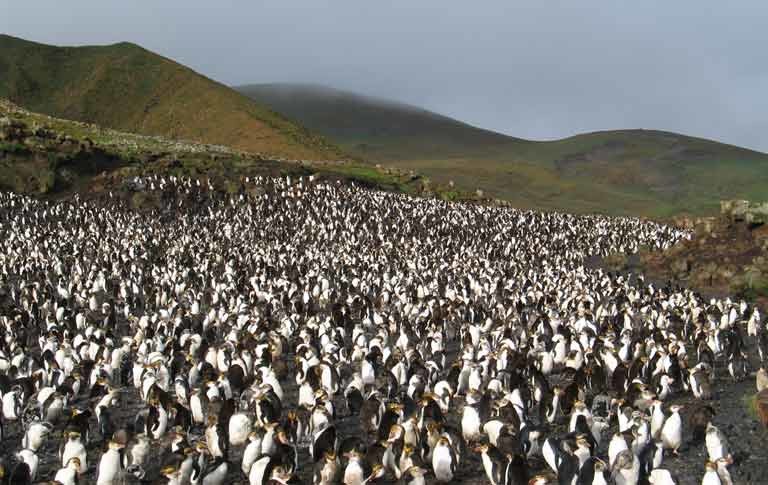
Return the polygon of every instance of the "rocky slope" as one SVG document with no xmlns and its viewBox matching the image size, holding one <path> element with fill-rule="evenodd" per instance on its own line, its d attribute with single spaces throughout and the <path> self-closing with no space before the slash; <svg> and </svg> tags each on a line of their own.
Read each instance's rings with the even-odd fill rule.
<svg viewBox="0 0 768 485">
<path fill-rule="evenodd" d="M 203 181 L 209 181 L 223 191 L 238 192 L 244 178 L 262 175 L 316 175 L 320 177 L 352 180 L 358 183 L 379 188 L 449 198 L 473 198 L 472 194 L 465 194 L 448 187 L 432 186 L 418 174 L 346 161 L 276 160 L 260 155 L 219 145 L 205 144 L 127 133 L 87 123 L 61 119 L 28 111 L 0 97 L 0 190 L 11 190 L 21 193 L 57 197 L 78 193 L 82 196 L 95 196 L 104 192 L 122 193 L 123 181 L 135 175 L 168 175 L 187 176 Z"/>
<path fill-rule="evenodd" d="M 613 269 L 630 269 L 644 273 L 648 277 L 664 282 L 668 280 L 686 285 L 706 294 L 721 295 L 735 295 L 756 303 L 764 308 L 768 308 L 768 203 L 752 203 L 743 200 L 721 201 L 721 215 L 714 217 L 692 218 L 681 217 L 672 220 L 673 224 L 692 230 L 692 239 L 682 241 L 664 252 L 641 251 L 638 258 L 627 258 L 620 255 L 613 255 L 604 261 Z"/>
</svg>

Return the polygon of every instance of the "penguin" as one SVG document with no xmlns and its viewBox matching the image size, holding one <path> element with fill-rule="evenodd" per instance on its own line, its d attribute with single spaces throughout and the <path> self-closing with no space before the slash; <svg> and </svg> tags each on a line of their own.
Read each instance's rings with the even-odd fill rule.
<svg viewBox="0 0 768 485">
<path fill-rule="evenodd" d="M 62 468 L 57 471 L 54 477 L 54 481 L 59 483 L 62 485 L 78 485 L 78 478 L 84 471 L 79 459 L 76 457 L 71 457 Z"/>
<path fill-rule="evenodd" d="M 203 467 L 199 471 L 197 474 L 193 470 L 192 479 L 192 483 L 200 483 L 204 485 L 222 485 L 226 479 L 227 474 L 229 470 L 229 463 L 225 458 L 221 457 L 212 458 L 210 461 L 206 460 Z"/>
<path fill-rule="evenodd" d="M 142 475 L 151 453 L 151 444 L 149 438 L 145 435 L 136 435 L 127 445 L 128 454 L 129 460 L 126 469 L 131 471 L 135 475 Z"/>
<path fill-rule="evenodd" d="M 607 464 L 603 461 L 596 457 L 589 457 L 581 467 L 578 476 L 578 483 L 589 485 L 608 485 L 608 478 L 606 474 L 608 473 Z"/>
<path fill-rule="evenodd" d="M 77 467 L 80 471 L 77 473 L 83 473 L 87 468 L 87 453 L 86 448 L 81 439 L 81 434 L 77 431 L 68 431 L 63 434 L 64 441 L 60 449 L 60 459 L 64 468 L 67 468 L 67 464 L 72 462 L 74 458 L 77 459 Z"/>
<path fill-rule="evenodd" d="M 426 481 L 425 477 L 429 471 L 425 468 L 420 466 L 412 466 L 405 470 L 402 475 L 401 480 L 402 485 L 426 485 Z"/>
<path fill-rule="evenodd" d="M 504 485 L 506 478 L 506 471 L 509 460 L 506 456 L 499 452 L 497 448 L 491 444 L 482 444 L 474 449 L 475 452 L 479 452 L 481 456 L 482 466 L 491 485 Z"/>
<path fill-rule="evenodd" d="M 313 474 L 313 485 L 331 485 L 337 483 L 341 476 L 341 465 L 336 455 L 333 451 L 326 451 L 323 455 L 322 459 L 316 461 Z"/>
<path fill-rule="evenodd" d="M 96 481 L 97 485 L 118 485 L 122 472 L 125 468 L 127 464 L 125 455 L 123 451 L 125 445 L 112 441 L 107 444 L 107 449 L 102 455 L 98 466 L 97 479 Z"/>
<path fill-rule="evenodd" d="M 446 483 L 452 481 L 457 471 L 457 461 L 455 452 L 447 437 L 441 437 L 438 441 L 432 453 L 432 467 L 437 481 L 441 483 Z"/>
<path fill-rule="evenodd" d="M 191 391 L 191 394 L 189 400 L 193 421 L 195 425 L 204 425 L 206 421 L 206 417 L 208 412 L 208 404 L 209 404 L 207 396 L 200 388 L 196 388 Z"/>
<path fill-rule="evenodd" d="M 314 463 L 316 463 L 329 453 L 333 453 L 335 457 L 335 452 L 337 445 L 337 437 L 336 426 L 330 425 L 316 432 L 312 439 L 312 444 L 310 450 L 310 455 L 312 458 Z"/>
<path fill-rule="evenodd" d="M 612 475 L 614 481 L 616 485 L 633 485 L 638 483 L 640 472 L 640 462 L 631 450 L 624 450 L 617 455 L 615 462 L 613 466 Z"/>
<path fill-rule="evenodd" d="M 110 409 L 105 406 L 99 406 L 97 409 L 97 421 L 99 429 L 99 433 L 101 436 L 103 441 L 109 440 L 112 436 L 115 430 L 115 427 L 112 421 Z"/>
<path fill-rule="evenodd" d="M 730 457 L 726 458 L 719 458 L 716 463 L 718 475 L 721 481 L 722 485 L 733 485 L 733 481 L 729 471 L 727 467 L 733 464 L 733 459 Z"/>
<path fill-rule="evenodd" d="M 277 465 L 277 461 L 272 457 L 268 455 L 263 455 L 254 462 L 250 469 L 248 476 L 249 485 L 267 485 L 272 476 L 272 471 Z"/>
<path fill-rule="evenodd" d="M 648 482 L 653 485 L 677 485 L 679 483 L 667 469 L 660 468 L 656 468 L 649 473 Z"/>
<path fill-rule="evenodd" d="M 46 438 L 50 435 L 53 430 L 53 426 L 50 423 L 38 421 L 34 421 L 27 426 L 27 429 L 22 439 L 22 446 L 27 449 L 34 451 L 38 451 L 45 442 Z"/>
<path fill-rule="evenodd" d="M 248 436 L 248 441 L 243 452 L 241 462 L 241 470 L 244 476 L 248 478 L 251 467 L 262 454 L 262 447 L 263 431 L 260 429 L 254 429 Z"/>
<path fill-rule="evenodd" d="M 228 429 L 227 436 L 229 441 L 229 445 L 238 447 L 244 445 L 247 441 L 252 429 L 252 421 L 250 415 L 240 412 L 232 415 L 227 424 Z"/>
<path fill-rule="evenodd" d="M 710 461 L 705 462 L 705 472 L 703 478 L 702 476 L 701 485 L 722 485 L 722 482 L 718 473 L 717 465 Z"/>
<path fill-rule="evenodd" d="M 678 456 L 678 451 L 682 443 L 682 420 L 679 413 L 684 407 L 681 405 L 673 405 L 669 408 L 671 413 L 667 418 L 661 430 L 661 439 L 664 449 L 670 450 L 674 455 Z"/>
<path fill-rule="evenodd" d="M 641 448 L 639 454 L 637 455 L 640 462 L 640 475 L 641 479 L 647 479 L 653 470 L 661 466 L 663 461 L 663 455 L 664 449 L 662 443 L 658 441 L 651 440 Z"/>
<path fill-rule="evenodd" d="M 609 443 L 608 449 L 608 453 L 609 465 L 611 468 L 614 466 L 616 459 L 620 453 L 624 451 L 629 449 L 625 435 L 621 433 L 615 433 L 612 437 Z"/>
<path fill-rule="evenodd" d="M 707 425 L 705 441 L 709 461 L 716 463 L 722 458 L 728 459 L 732 458 L 728 451 L 728 447 L 726 439 L 722 432 L 710 422 Z"/>
<path fill-rule="evenodd" d="M 16 453 L 16 458 L 27 466 L 29 479 L 33 482 L 36 480 L 40 461 L 38 456 L 35 451 L 25 448 Z"/>
<path fill-rule="evenodd" d="M 380 423 L 378 411 L 381 403 L 375 393 L 369 396 L 364 402 L 360 411 L 360 421 L 363 432 L 368 436 L 376 436 L 380 427 Z"/>
<path fill-rule="evenodd" d="M 209 453 L 214 459 L 227 457 L 229 449 L 229 442 L 224 432 L 222 432 L 223 424 L 219 423 L 218 415 L 212 414 L 207 417 L 207 425 L 204 432 L 205 440 Z"/>
<path fill-rule="evenodd" d="M 346 485 L 361 485 L 372 482 L 382 477 L 385 473 L 385 469 L 381 463 L 369 463 L 357 450 L 351 450 L 346 456 L 348 460 L 343 475 L 343 483 Z"/>
<path fill-rule="evenodd" d="M 359 415 L 363 405 L 364 400 L 361 391 L 357 387 L 351 386 L 346 389 L 344 393 L 345 400 L 347 409 L 350 416 L 355 416 Z"/>
<path fill-rule="evenodd" d="M 88 409 L 82 411 L 74 408 L 65 426 L 65 429 L 71 432 L 77 433 L 79 439 L 81 439 L 85 444 L 89 443 L 90 433 L 90 419 L 92 415 L 91 411 Z M 86 468 L 85 464 L 81 459 L 81 465 Z"/>
<path fill-rule="evenodd" d="M 475 443 L 480 439 L 482 431 L 481 428 L 482 425 L 479 407 L 479 394 L 474 391 L 470 391 L 467 401 L 463 408 L 461 421 L 462 437 L 466 443 Z M 473 398 L 477 399 L 477 404 L 471 402 Z"/>
</svg>

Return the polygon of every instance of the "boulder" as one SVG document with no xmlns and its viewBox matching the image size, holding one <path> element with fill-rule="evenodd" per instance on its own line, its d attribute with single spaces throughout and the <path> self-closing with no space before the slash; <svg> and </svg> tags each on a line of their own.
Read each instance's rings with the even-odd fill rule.
<svg viewBox="0 0 768 485">
<path fill-rule="evenodd" d="M 673 273 L 676 277 L 681 278 L 687 275 L 691 268 L 690 263 L 687 258 L 683 257 L 678 258 L 680 259 L 675 259 L 672 263 L 670 267 Z"/>
<path fill-rule="evenodd" d="M 763 251 L 768 251 L 768 224 L 764 224 L 754 229 L 751 233 L 756 246 L 760 247 Z"/>
<path fill-rule="evenodd" d="M 743 221 L 748 208 L 749 208 L 749 200 L 723 200 L 721 203 L 721 214 L 729 218 L 734 222 Z"/>
<path fill-rule="evenodd" d="M 729 219 L 733 222 L 745 222 L 754 225 L 760 225 L 768 222 L 768 202 L 756 203 L 752 203 L 746 200 L 723 200 L 721 203 L 721 214 Z"/>
<path fill-rule="evenodd" d="M 768 221 L 768 202 L 762 202 L 764 203 L 750 205 L 745 216 L 746 222 L 753 225 L 765 225 Z"/>
</svg>

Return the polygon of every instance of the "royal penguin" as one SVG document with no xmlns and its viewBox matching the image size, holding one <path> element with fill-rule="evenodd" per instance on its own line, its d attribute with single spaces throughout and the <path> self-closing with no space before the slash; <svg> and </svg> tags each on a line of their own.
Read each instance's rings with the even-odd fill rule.
<svg viewBox="0 0 768 485">
<path fill-rule="evenodd" d="M 456 473 L 458 464 L 454 449 L 447 437 L 441 437 L 438 441 L 432 453 L 432 466 L 435 477 L 438 482 L 445 483 L 452 481 Z"/>
<path fill-rule="evenodd" d="M 672 405 L 670 408 L 670 414 L 665 421 L 661 431 L 661 439 L 664 449 L 670 450 L 676 456 L 682 443 L 682 419 L 679 412 L 683 409 L 683 405 Z"/>
<path fill-rule="evenodd" d="M 496 447 L 491 444 L 482 444 L 474 449 L 474 451 L 480 453 L 482 465 L 488 479 L 491 485 L 503 485 L 506 478 L 506 470 L 509 459 L 499 451 Z"/>
<path fill-rule="evenodd" d="M 66 468 L 68 463 L 72 463 L 72 459 L 77 459 L 79 473 L 83 473 L 87 468 L 87 450 L 81 438 L 80 432 L 76 431 L 69 431 L 64 433 L 63 437 L 64 441 L 60 449 L 60 458 L 62 465 Z"/>
<path fill-rule="evenodd" d="M 315 462 L 313 474 L 313 485 L 332 485 L 338 483 L 341 476 L 341 464 L 335 452 L 331 451 L 326 451 L 320 460 Z"/>
<path fill-rule="evenodd" d="M 585 485 L 608 485 L 608 467 L 606 463 L 597 457 L 591 457 L 581 466 L 578 477 L 578 483 Z"/>
<path fill-rule="evenodd" d="M 79 459 L 76 457 L 71 457 L 62 468 L 57 471 L 54 477 L 54 481 L 62 485 L 78 485 L 78 478 L 84 471 Z"/>
<path fill-rule="evenodd" d="M 97 485 L 118 485 L 122 478 L 122 473 L 127 464 L 126 457 L 123 451 L 124 445 L 110 440 L 107 445 L 107 449 L 102 455 L 99 462 L 96 481 Z"/>
</svg>

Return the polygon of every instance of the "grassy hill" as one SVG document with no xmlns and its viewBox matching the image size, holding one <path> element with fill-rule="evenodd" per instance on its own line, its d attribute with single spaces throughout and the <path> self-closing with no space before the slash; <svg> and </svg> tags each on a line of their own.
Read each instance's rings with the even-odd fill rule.
<svg viewBox="0 0 768 485">
<path fill-rule="evenodd" d="M 381 161 L 448 156 L 469 151 L 485 150 L 489 155 L 514 143 L 523 141 L 490 131 L 477 128 L 446 117 L 412 106 L 381 99 L 368 97 L 320 86 L 301 85 L 265 84 L 238 87 L 237 90 L 283 114 L 298 120 L 310 130 L 323 134 L 359 156 Z"/>
<path fill-rule="evenodd" d="M 589 133 L 554 141 L 542 142 L 518 139 L 485 130 L 415 107 L 317 86 L 270 84 L 238 87 L 239 91 L 327 137 L 347 151 L 371 161 L 418 171 L 439 185 L 454 181 L 457 186 L 467 190 L 482 189 L 486 195 L 507 200 L 522 207 L 663 217 L 681 213 L 700 214 L 718 211 L 719 200 L 736 198 L 759 199 L 768 191 L 768 155 L 738 147 L 673 133 L 647 130 L 624 130 Z"/>
<path fill-rule="evenodd" d="M 175 62 L 129 43 L 122 43 L 108 46 L 58 47 L 39 44 L 0 34 L 0 96 L 33 111 L 64 118 L 98 124 L 106 127 L 137 133 L 230 146 L 239 149 L 272 157 L 291 159 L 333 160 L 344 157 L 337 147 L 260 104 Z"/>
</svg>

